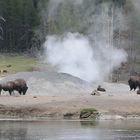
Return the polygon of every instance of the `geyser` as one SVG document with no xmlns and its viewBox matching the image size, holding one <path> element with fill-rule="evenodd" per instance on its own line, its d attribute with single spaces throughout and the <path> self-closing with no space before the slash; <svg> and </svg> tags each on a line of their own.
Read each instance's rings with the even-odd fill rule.
<svg viewBox="0 0 140 140">
<path fill-rule="evenodd" d="M 114 67 L 116 67 L 120 66 L 121 62 L 125 60 L 126 60 L 126 54 L 123 50 L 119 49 L 100 46 L 98 49 L 94 50 L 88 38 L 78 33 L 68 33 L 62 37 L 54 35 L 52 36 L 47 36 L 45 44 L 44 43 L 46 57 L 48 62 L 57 67 L 58 71 L 71 74 L 80 78 L 87 81 L 97 81 L 102 80 L 108 76 L 112 71 Z"/>
<path fill-rule="evenodd" d="M 115 48 L 113 45 L 113 28 L 114 24 L 113 19 L 113 8 L 112 3 L 108 2 L 101 2 L 97 3 L 91 1 L 91 5 L 94 4 L 94 5 L 88 8 L 84 8 L 85 1 L 81 0 L 75 5 L 69 3 L 74 1 L 66 0 L 68 1 L 61 0 L 55 4 L 54 0 L 51 0 L 49 6 L 50 10 L 48 16 L 48 20 L 53 20 L 58 21 L 56 20 L 62 21 L 58 16 L 58 11 L 62 11 L 59 9 L 67 6 L 67 1 L 69 4 L 69 7 L 73 5 L 73 14 L 75 9 L 77 18 L 79 13 L 83 15 L 78 17 L 84 19 L 82 23 L 80 19 L 79 25 L 80 25 L 79 30 L 78 30 L 73 26 L 69 27 L 66 31 L 61 29 L 61 33 L 47 35 L 46 40 L 44 44 L 44 48 L 45 52 L 44 54 L 47 61 L 51 64 L 56 67 L 58 71 L 66 73 L 71 74 L 89 82 L 94 81 L 102 81 L 108 77 L 114 69 L 120 66 L 122 62 L 126 61 L 127 57 L 126 52 L 122 49 Z M 86 33 L 80 33 L 77 31 L 82 30 Z M 101 11 L 97 10 L 97 7 L 102 9 Z M 77 9 L 83 7 L 78 11 Z M 72 19 L 68 21 L 72 22 Z M 80 4 L 82 6 L 77 6 Z M 90 19 L 89 16 L 87 16 L 90 15 Z"/>
</svg>

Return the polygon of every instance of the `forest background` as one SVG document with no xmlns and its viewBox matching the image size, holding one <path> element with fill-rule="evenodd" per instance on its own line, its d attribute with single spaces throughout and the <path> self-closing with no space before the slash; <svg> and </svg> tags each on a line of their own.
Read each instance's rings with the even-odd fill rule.
<svg viewBox="0 0 140 140">
<path fill-rule="evenodd" d="M 37 52 L 43 49 L 42 45 L 44 42 L 47 35 L 56 34 L 60 34 L 67 30 L 70 32 L 74 32 L 75 30 L 80 33 L 85 35 L 88 34 L 87 31 L 86 26 L 80 26 L 80 22 L 85 19 L 82 18 L 83 13 L 74 9 L 75 1 L 66 5 L 60 5 L 61 9 L 56 16 L 57 18 L 50 18 L 48 13 L 49 4 L 50 0 L 1 0 L 0 3 L 0 52 L 3 53 L 7 52 L 10 53 L 29 53 L 34 56 L 35 56 Z M 84 3 L 84 8 L 93 7 L 93 14 L 96 10 L 97 14 L 100 7 L 98 7 L 99 3 L 103 3 L 107 1 L 110 1 L 111 3 L 110 9 L 112 10 L 112 13 L 108 13 L 109 20 L 113 18 L 114 20 L 116 19 L 117 24 L 121 24 L 121 16 L 116 18 L 117 10 L 118 6 L 123 16 L 127 22 L 127 24 L 125 24 L 126 28 L 117 28 L 113 24 L 113 38 L 112 43 L 114 47 L 123 48 L 127 52 L 128 56 L 128 63 L 123 65 L 122 65 L 121 69 L 119 69 L 113 73 L 123 73 L 127 72 L 128 73 L 132 73 L 139 72 L 140 56 L 139 57 L 140 51 L 140 38 L 139 40 L 140 34 L 140 18 L 138 18 L 138 12 L 136 8 L 137 3 L 134 4 L 134 0 L 85 0 Z M 81 16 L 81 18 L 77 17 Z"/>
</svg>

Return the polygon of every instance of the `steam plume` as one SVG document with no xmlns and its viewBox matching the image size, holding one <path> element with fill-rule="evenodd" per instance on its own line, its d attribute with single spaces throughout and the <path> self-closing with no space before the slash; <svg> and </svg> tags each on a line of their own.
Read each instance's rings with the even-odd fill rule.
<svg viewBox="0 0 140 140">
<path fill-rule="evenodd" d="M 81 29 L 86 29 L 85 35 L 81 34 L 76 31 L 72 33 L 73 32 L 64 33 L 60 35 L 48 35 L 44 44 L 46 60 L 47 61 L 57 68 L 59 72 L 69 73 L 82 79 L 88 81 L 100 81 L 105 79 L 113 70 L 115 68 L 119 67 L 121 63 L 127 59 L 127 55 L 123 49 L 118 49 L 114 47 L 112 43 L 113 37 L 113 28 L 115 29 L 114 25 L 112 9 L 112 3 L 99 3 L 97 6 L 102 7 L 100 15 L 96 7 L 91 6 L 89 9 L 84 9 L 84 11 L 78 13 L 82 14 L 82 21 L 76 21 L 81 25 Z M 56 18 L 56 15 L 55 15 L 60 3 L 66 3 L 74 0 L 66 0 L 68 1 L 61 0 L 57 1 L 51 0 L 50 3 L 49 17 Z M 84 0 L 79 0 L 76 4 L 78 5 L 84 3 Z M 76 5 L 75 8 L 79 8 Z M 121 13 L 118 14 L 122 16 Z"/>
<path fill-rule="evenodd" d="M 126 54 L 123 50 L 119 50 L 114 48 L 109 48 L 105 46 L 100 46 L 98 49 L 94 50 L 88 38 L 78 33 L 69 33 L 63 37 L 57 36 L 56 35 L 52 36 L 48 36 L 44 45 L 47 59 L 47 61 L 51 63 L 52 65 L 57 67 L 59 72 L 63 72 L 71 74 L 80 78 L 87 81 L 94 81 L 103 80 L 112 71 L 114 67 L 118 67 L 121 63 L 122 61 L 126 60 Z"/>
</svg>

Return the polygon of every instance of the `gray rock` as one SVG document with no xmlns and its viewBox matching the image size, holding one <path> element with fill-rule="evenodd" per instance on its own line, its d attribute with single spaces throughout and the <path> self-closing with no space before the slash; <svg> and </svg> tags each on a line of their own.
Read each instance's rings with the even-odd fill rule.
<svg viewBox="0 0 140 140">
<path fill-rule="evenodd" d="M 94 95 L 98 96 L 102 95 L 96 90 L 92 91 L 91 95 L 94 96 Z"/>
</svg>

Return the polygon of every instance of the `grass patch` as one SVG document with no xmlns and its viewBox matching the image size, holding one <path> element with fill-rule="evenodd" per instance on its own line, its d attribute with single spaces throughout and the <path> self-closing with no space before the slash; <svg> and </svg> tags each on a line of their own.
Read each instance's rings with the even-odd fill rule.
<svg viewBox="0 0 140 140">
<path fill-rule="evenodd" d="M 8 71 L 8 73 L 14 73 L 24 71 L 28 71 L 30 70 L 38 64 L 38 60 L 36 58 L 24 56 L 25 55 L 15 55 L 17 54 L 7 55 L 1 54 L 0 57 L 0 70 L 4 70 L 3 69 Z"/>
<path fill-rule="evenodd" d="M 79 110 L 82 112 L 96 112 L 98 110 L 94 108 L 83 108 Z"/>
<path fill-rule="evenodd" d="M 80 119 L 94 119 L 98 118 L 99 114 L 97 110 L 94 108 L 82 108 L 80 111 Z"/>
</svg>

